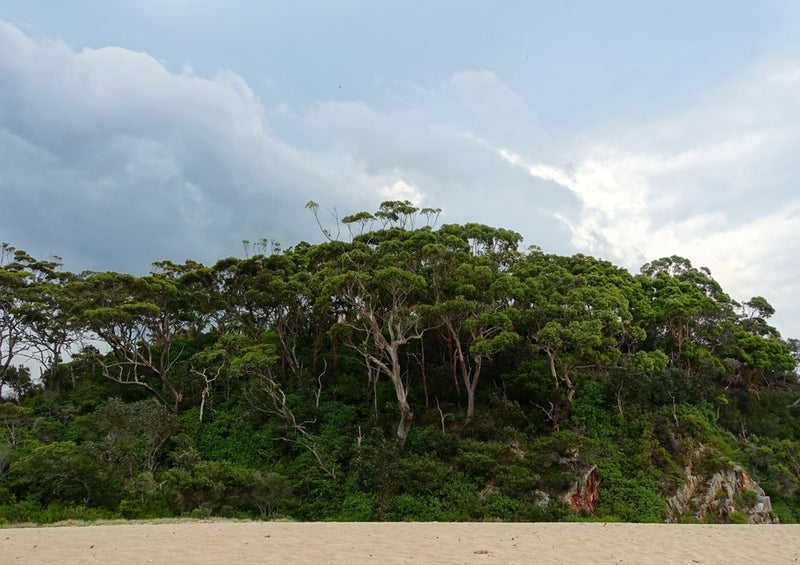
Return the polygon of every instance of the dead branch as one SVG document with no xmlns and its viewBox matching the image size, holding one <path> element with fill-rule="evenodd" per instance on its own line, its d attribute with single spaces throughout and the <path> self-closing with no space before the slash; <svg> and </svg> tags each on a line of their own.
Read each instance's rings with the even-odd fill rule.
<svg viewBox="0 0 800 565">
<path fill-rule="evenodd" d="M 325 464 L 320 453 L 317 438 L 308 431 L 308 426 L 316 423 L 316 417 L 312 420 L 299 421 L 292 410 L 288 405 L 285 393 L 275 381 L 269 376 L 261 375 L 261 391 L 267 394 L 269 403 L 262 402 L 255 398 L 250 399 L 254 408 L 258 410 L 280 418 L 295 432 L 296 437 L 278 437 L 272 439 L 293 443 L 306 449 L 313 455 L 322 471 L 336 483 L 338 483 L 338 479 L 333 468 Z M 321 391 L 323 372 L 318 378 L 320 388 L 316 394 L 318 404 Z"/>
</svg>

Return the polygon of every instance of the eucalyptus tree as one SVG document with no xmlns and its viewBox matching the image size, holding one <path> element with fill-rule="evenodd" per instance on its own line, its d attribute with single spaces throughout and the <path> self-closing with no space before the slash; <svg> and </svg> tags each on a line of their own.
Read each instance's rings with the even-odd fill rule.
<svg viewBox="0 0 800 565">
<path fill-rule="evenodd" d="M 221 296 L 231 322 L 229 330 L 243 333 L 255 341 L 275 340 L 279 347 L 283 377 L 288 368 L 297 379 L 303 374 L 303 362 L 298 349 L 299 343 L 313 333 L 311 326 L 313 322 L 313 298 L 309 293 L 310 276 L 305 265 L 306 246 L 302 245 L 295 249 L 291 248 L 280 254 L 258 255 L 245 259 L 228 258 L 218 262 L 213 269 L 217 274 Z"/>
<path fill-rule="evenodd" d="M 28 289 L 25 313 L 28 327 L 27 338 L 36 362 L 42 365 L 42 377 L 45 386 L 58 393 L 63 385 L 62 363 L 71 358 L 77 348 L 83 344 L 86 338 L 84 328 L 75 318 L 74 313 L 78 298 L 74 291 L 75 285 L 79 284 L 81 276 L 66 272 L 60 272 L 49 280 L 40 281 Z"/>
<path fill-rule="evenodd" d="M 733 309 L 734 303 L 713 278 L 707 268 L 694 268 L 689 260 L 673 256 L 645 264 L 638 279 L 649 300 L 649 318 L 644 323 L 648 331 L 648 335 L 656 338 L 655 347 L 663 348 L 670 357 L 671 362 L 691 374 L 709 370 L 720 373 L 725 371 L 714 350 L 720 347 L 720 332 L 727 322 L 733 323 L 736 318 Z"/>
<path fill-rule="evenodd" d="M 433 324 L 440 326 L 454 357 L 454 369 L 460 373 L 467 395 L 466 422 L 470 421 L 475 413 L 475 396 L 484 361 L 491 359 L 493 355 L 516 344 L 520 337 L 514 330 L 519 311 L 512 306 L 511 277 L 500 268 L 509 261 L 515 250 L 515 237 L 505 238 L 513 233 L 475 224 L 466 226 L 446 225 L 437 234 L 437 241 L 424 247 L 426 276 L 430 283 L 432 305 L 424 309 Z"/>
<path fill-rule="evenodd" d="M 446 225 L 441 228 L 444 233 L 450 233 L 454 229 L 465 237 L 471 248 L 472 255 L 486 258 L 493 263 L 500 269 L 506 270 L 518 261 L 522 256 L 518 248 L 523 238 L 519 233 L 502 228 L 497 228 L 476 223 L 469 223 L 463 226 Z"/>
<path fill-rule="evenodd" d="M 380 204 L 379 210 L 374 213 L 374 217 L 382 222 L 383 229 L 395 228 L 414 230 L 416 216 L 420 209 L 413 205 L 409 200 L 398 201 L 385 201 Z"/>
<path fill-rule="evenodd" d="M 218 271 L 214 267 L 210 267 L 193 260 L 187 260 L 182 264 L 177 264 L 170 261 L 155 262 L 153 273 L 157 276 L 172 281 L 177 287 L 182 297 L 182 317 L 186 324 L 187 331 L 190 336 L 196 337 L 209 332 L 219 335 L 226 333 L 228 326 L 232 323 L 223 292 L 221 278 Z"/>
<path fill-rule="evenodd" d="M 372 224 L 376 221 L 376 217 L 372 214 L 366 211 L 362 211 L 355 214 L 349 215 L 343 218 L 341 222 L 347 226 L 351 241 L 355 235 L 362 235 L 366 232 L 371 231 Z M 358 233 L 354 233 L 352 226 L 355 225 L 359 225 Z"/>
<path fill-rule="evenodd" d="M 789 347 L 784 343 L 772 337 L 765 337 L 744 331 L 738 331 L 735 336 L 737 352 L 732 363 L 729 358 L 727 365 L 730 371 L 728 387 L 742 386 L 749 392 L 758 393 L 762 388 L 772 386 L 780 382 L 788 384 L 790 377 L 796 384 L 794 372 L 796 362 Z"/>
<path fill-rule="evenodd" d="M 0 266 L 0 399 L 4 388 L 9 383 L 15 363 L 20 363 L 22 354 L 26 352 L 29 346 L 25 338 L 27 330 L 25 319 L 23 312 L 25 305 L 24 295 L 29 283 L 29 274 L 25 270 L 24 265 L 17 261 L 5 262 L 6 259 L 12 258 L 16 250 L 4 242 L 0 251 L 0 255 L 4 260 Z"/>
<path fill-rule="evenodd" d="M 517 305 L 522 311 L 522 326 L 535 351 L 545 353 L 553 388 L 564 391 L 564 399 L 569 407 L 579 386 L 578 376 L 602 373 L 621 364 L 625 345 L 641 340 L 644 332 L 631 322 L 633 318 L 629 301 L 619 286 L 625 274 L 608 263 L 581 255 L 562 257 L 533 252 L 515 265 L 513 271 L 514 277 L 519 281 Z M 549 414 L 557 413 L 556 407 L 552 405 Z"/>
<path fill-rule="evenodd" d="M 768 321 L 775 313 L 775 309 L 764 297 L 756 296 L 747 301 L 742 304 L 742 313 L 739 319 L 739 324 L 741 328 L 750 333 L 761 336 L 776 339 L 780 339 L 780 334 L 777 329 L 770 325 Z"/>
<path fill-rule="evenodd" d="M 313 300 L 309 293 L 310 276 L 302 264 L 304 259 L 302 253 L 292 250 L 288 253 L 266 257 L 262 260 L 261 268 L 245 282 L 245 297 L 250 311 L 255 314 L 259 327 L 270 332 L 279 345 L 281 365 L 281 378 L 285 377 L 286 369 L 289 369 L 296 379 L 302 378 L 304 367 L 303 360 L 298 349 L 300 342 L 311 334 L 310 324 L 314 321 L 312 312 Z"/>
<path fill-rule="evenodd" d="M 98 353 L 90 357 L 101 369 L 105 377 L 118 383 L 144 389 L 165 405 L 173 413 L 178 413 L 186 391 L 185 375 L 180 375 L 175 366 L 186 361 L 181 340 L 187 336 L 186 308 L 188 303 L 186 295 L 174 278 L 156 275 L 142 277 L 109 272 L 90 275 L 80 284 L 81 306 L 79 319 L 109 349 L 107 354 Z"/>
<path fill-rule="evenodd" d="M 29 370 L 21 365 L 15 368 L 14 363 L 20 364 L 25 361 L 39 364 L 57 373 L 64 351 L 75 338 L 75 328 L 68 323 L 68 308 L 66 304 L 64 286 L 71 275 L 60 270 L 61 264 L 58 257 L 48 260 L 38 260 L 23 251 L 4 243 L 0 248 L 0 396 L 4 387 L 13 380 L 17 386 L 21 384 L 18 377 L 29 374 Z"/>
<path fill-rule="evenodd" d="M 780 384 L 796 383 L 796 362 L 791 349 L 791 343 L 783 341 L 778 330 L 769 324 L 767 320 L 775 313 L 775 309 L 765 298 L 757 296 L 743 303 L 741 313 L 733 324 L 729 322 L 725 327 L 727 331 L 723 363 L 727 369 L 728 379 L 727 388 L 742 387 L 749 391 L 757 394 L 762 388 Z"/>
<path fill-rule="evenodd" d="M 408 388 L 403 379 L 404 372 L 399 351 L 410 342 L 421 339 L 427 327 L 419 309 L 427 299 L 427 282 L 421 270 L 424 246 L 436 239 L 428 228 L 410 232 L 394 228 L 359 236 L 350 244 L 337 247 L 336 255 L 318 275 L 323 282 L 322 306 L 332 309 L 338 319 L 331 332 L 347 339 L 348 345 L 360 353 L 369 364 L 393 383 L 400 416 L 396 434 L 400 442 L 405 443 L 412 424 L 413 410 L 408 398 Z"/>
</svg>

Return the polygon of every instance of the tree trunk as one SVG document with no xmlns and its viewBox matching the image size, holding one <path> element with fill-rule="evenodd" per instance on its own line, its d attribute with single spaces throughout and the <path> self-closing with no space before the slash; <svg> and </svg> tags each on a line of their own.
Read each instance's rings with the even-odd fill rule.
<svg viewBox="0 0 800 565">
<path fill-rule="evenodd" d="M 397 434 L 401 447 L 404 445 L 410 432 L 414 412 L 407 401 L 399 402 L 400 405 L 401 415 L 397 430 Z"/>
<path fill-rule="evenodd" d="M 401 447 L 404 445 L 410 431 L 413 417 L 413 411 L 407 399 L 407 392 L 403 384 L 401 374 L 397 348 L 389 348 L 388 352 L 392 363 L 390 377 L 395 387 L 396 396 L 401 415 L 397 430 L 397 434 Z"/>
<path fill-rule="evenodd" d="M 475 410 L 475 395 L 481 370 L 482 360 L 478 355 L 474 359 L 475 364 L 473 373 L 470 377 L 467 370 L 464 372 L 464 376 L 467 393 L 467 411 L 465 421 L 465 423 L 469 423 L 474 416 Z"/>
</svg>

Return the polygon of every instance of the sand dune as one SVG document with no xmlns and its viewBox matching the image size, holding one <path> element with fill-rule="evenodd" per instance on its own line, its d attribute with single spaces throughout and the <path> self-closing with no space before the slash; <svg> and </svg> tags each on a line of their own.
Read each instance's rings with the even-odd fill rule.
<svg viewBox="0 0 800 565">
<path fill-rule="evenodd" d="M 800 526 L 681 525 L 589 523 L 567 524 L 540 523 L 321 523 L 204 521 L 154 524 L 128 523 L 105 525 L 0 529 L 0 560 L 4 563 L 170 563 L 348 563 L 470 563 L 522 564 L 647 563 L 679 564 L 742 563 L 800 563 Z"/>
</svg>

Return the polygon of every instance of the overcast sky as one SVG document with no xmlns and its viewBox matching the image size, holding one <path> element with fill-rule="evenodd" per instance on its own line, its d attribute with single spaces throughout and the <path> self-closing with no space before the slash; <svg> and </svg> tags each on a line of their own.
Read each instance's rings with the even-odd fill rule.
<svg viewBox="0 0 800 565">
<path fill-rule="evenodd" d="M 272 239 L 288 246 L 322 237 L 304 203 L 312 199 L 341 216 L 361 210 L 374 211 L 383 199 L 409 199 L 422 206 L 443 208 L 442 222 L 478 222 L 516 230 L 547 252 L 593 254 L 637 272 L 642 263 L 675 253 L 707 268 L 736 300 L 763 295 L 779 310 L 773 321 L 786 337 L 800 337 L 800 189 L 800 11 L 792 1 L 544 1 L 218 0 L 0 1 L 0 239 L 40 257 L 59 255 L 69 270 L 117 270 L 143 275 L 157 259 L 213 261 L 243 252 L 241 240 Z"/>
</svg>

